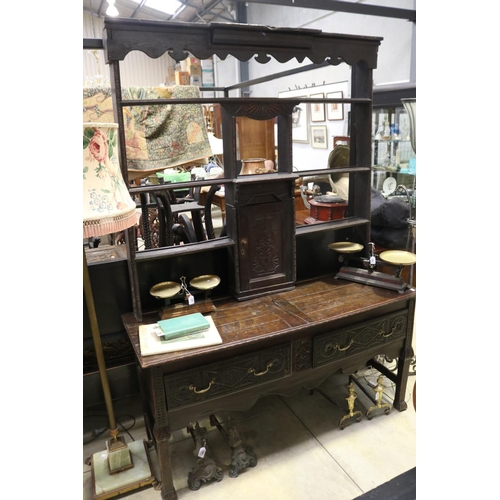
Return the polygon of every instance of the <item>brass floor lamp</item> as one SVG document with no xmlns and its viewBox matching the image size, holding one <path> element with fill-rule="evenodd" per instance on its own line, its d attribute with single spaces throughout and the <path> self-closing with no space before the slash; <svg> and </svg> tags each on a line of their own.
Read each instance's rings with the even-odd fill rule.
<svg viewBox="0 0 500 500">
<path fill-rule="evenodd" d="M 136 224 L 136 204 L 131 198 L 122 176 L 117 153 L 117 133 L 118 125 L 114 123 L 83 123 L 83 238 L 89 238 L 122 231 Z M 99 371 L 108 417 L 111 437 L 106 443 L 106 450 L 92 455 L 93 500 L 104 500 L 153 483 L 155 479 L 153 474 L 146 441 L 137 441 L 127 444 L 123 437 L 119 435 L 115 417 L 91 285 L 85 250 L 83 248 L 83 278 L 84 292 Z"/>
</svg>

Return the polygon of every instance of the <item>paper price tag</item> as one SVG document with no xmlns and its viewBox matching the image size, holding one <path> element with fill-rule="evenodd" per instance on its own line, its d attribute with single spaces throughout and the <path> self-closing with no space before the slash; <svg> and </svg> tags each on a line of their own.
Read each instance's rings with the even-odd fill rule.
<svg viewBox="0 0 500 500">
<path fill-rule="evenodd" d="M 194 296 L 192 294 L 188 294 L 187 297 L 188 303 L 189 305 L 193 305 L 195 302 Z"/>
<path fill-rule="evenodd" d="M 375 256 L 371 256 L 369 260 L 370 265 L 374 266 L 375 264 L 376 266 L 376 258 Z"/>
<path fill-rule="evenodd" d="M 199 450 L 198 455 L 199 458 L 204 458 L 204 457 L 206 453 L 206 449 L 205 447 L 201 447 Z"/>
</svg>

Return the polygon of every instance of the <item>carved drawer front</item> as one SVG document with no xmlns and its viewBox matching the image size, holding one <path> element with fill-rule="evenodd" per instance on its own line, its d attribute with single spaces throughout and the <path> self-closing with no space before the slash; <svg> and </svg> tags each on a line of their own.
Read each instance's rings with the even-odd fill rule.
<svg viewBox="0 0 500 500">
<path fill-rule="evenodd" d="M 203 366 L 199 368 L 166 376 L 164 377 L 167 402 L 167 408 L 171 409 L 228 394 L 242 389 L 249 388 L 273 380 L 284 378 L 291 374 L 291 348 L 288 344 L 247 355 L 237 357 L 227 361 Z"/>
<path fill-rule="evenodd" d="M 375 346 L 382 345 L 395 339 L 400 338 L 405 336 L 407 327 L 407 311 L 397 313 L 388 315 L 366 322 L 357 324 L 350 327 L 318 336 L 314 338 L 313 352 L 313 366 L 316 367 L 360 353 Z"/>
</svg>

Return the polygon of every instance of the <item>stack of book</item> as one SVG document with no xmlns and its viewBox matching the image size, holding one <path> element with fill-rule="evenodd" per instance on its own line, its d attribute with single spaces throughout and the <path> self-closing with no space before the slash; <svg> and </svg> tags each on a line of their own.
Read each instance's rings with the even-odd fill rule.
<svg viewBox="0 0 500 500">
<path fill-rule="evenodd" d="M 176 351 L 221 344 L 222 340 L 211 316 L 203 316 L 200 312 L 159 321 L 156 323 L 148 324 L 139 326 L 139 336 L 141 355 L 143 356 L 166 353 Z"/>
</svg>

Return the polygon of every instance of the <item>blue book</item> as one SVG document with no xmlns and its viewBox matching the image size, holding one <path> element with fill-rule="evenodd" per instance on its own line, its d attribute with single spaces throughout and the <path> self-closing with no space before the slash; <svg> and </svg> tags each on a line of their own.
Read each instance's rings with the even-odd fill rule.
<svg viewBox="0 0 500 500">
<path fill-rule="evenodd" d="M 181 337 L 187 335 L 208 330 L 210 326 L 209 321 L 200 313 L 195 313 L 158 321 L 159 329 L 156 330 L 158 336 L 162 336 L 165 340 L 169 340 Z"/>
</svg>

